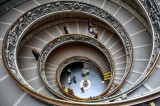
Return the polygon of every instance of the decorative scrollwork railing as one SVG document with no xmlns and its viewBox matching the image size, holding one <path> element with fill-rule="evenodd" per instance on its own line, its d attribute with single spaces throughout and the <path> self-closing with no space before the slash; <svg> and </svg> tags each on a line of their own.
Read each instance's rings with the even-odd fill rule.
<svg viewBox="0 0 160 106">
<path fill-rule="evenodd" d="M 64 68 L 68 65 L 72 63 L 79 62 L 87 63 L 88 64 L 96 68 L 96 70 L 98 70 L 99 71 L 101 76 L 103 77 L 103 72 L 100 66 L 92 60 L 86 57 L 78 56 L 75 56 L 65 59 L 63 62 L 62 61 L 58 67 L 56 73 L 58 74 L 55 76 L 60 76 Z M 60 82 L 60 78 L 56 78 L 58 79 L 56 80 Z"/>
<path fill-rule="evenodd" d="M 15 27 L 14 25 L 6 37 L 5 42 L 4 40 L 5 45 L 3 50 L 4 54 L 7 54 L 3 56 L 7 64 L 8 68 L 12 74 L 13 75 L 15 75 L 19 81 L 20 82 L 23 84 L 25 84 L 24 80 L 23 79 L 23 78 L 18 71 L 16 60 L 16 47 L 18 42 L 17 42 L 20 36 L 24 29 L 28 25 L 35 20 L 39 18 L 40 17 L 38 17 L 31 21 L 29 20 L 28 22 L 27 19 L 26 21 L 27 17 L 26 15 L 20 22 L 20 20 L 15 23 Z M 151 58 L 148 67 L 147 65 L 147 70 L 151 69 L 153 64 L 151 63 L 155 63 L 156 59 L 159 56 L 157 55 L 159 51 L 159 43 L 160 45 L 159 40 L 160 42 L 159 37 L 159 32 L 153 34 L 153 37 L 156 36 L 156 38 L 153 38 L 153 50 Z M 67 102 L 54 100 L 55 103 L 64 103 L 64 104 Z M 20 30 L 19 29 L 19 24 L 20 24 L 25 27 L 23 27 L 22 29 L 23 29 L 23 30 Z M 138 1 L 140 5 L 142 2 L 142 4 L 145 3 L 146 0 L 141 0 L 141 3 Z M 28 12 L 28 16 L 31 17 L 32 12 Z M 46 4 L 48 5 L 43 5 L 45 8 L 45 6 L 48 7 L 52 5 L 50 4 Z M 82 10 L 77 10 L 79 9 L 73 7 L 73 10 L 81 11 Z M 103 18 L 108 15 L 104 14 L 104 15 L 105 16 L 100 18 L 106 20 L 108 19 Z M 22 20 L 24 19 L 26 19 L 23 21 L 27 23 L 23 25 L 23 24 Z M 58 2 L 60 3 L 56 3 L 59 5 L 63 4 L 62 2 Z M 147 7 L 146 9 L 146 11 L 148 7 L 145 5 L 144 4 L 143 8 Z M 48 99 L 43 96 L 39 95 L 41 97 L 46 99 L 44 100 Z M 94 13 L 96 10 L 95 10 L 90 14 L 94 15 Z M 36 15 L 40 16 L 40 13 L 39 15 L 34 13 L 33 16 Z M 90 7 L 88 7 L 88 10 L 91 11 Z M 18 27 L 19 32 L 17 34 L 17 29 Z M 71 104 L 79 104 L 77 103 L 71 102 L 73 103 Z M 58 7 L 56 6 L 55 6 L 57 9 L 58 11 Z M 51 13 L 51 11 L 47 12 L 50 13 Z M 98 16 L 101 14 L 100 12 Z M 6 39 L 8 39 L 7 41 L 6 43 Z M 79 2 L 75 2 L 78 3 L 79 5 Z M 70 2 L 68 1 L 67 1 L 68 3 Z M 152 23 L 152 22 L 153 21 L 149 22 Z M 120 32 L 118 31 L 117 31 L 118 33 Z M 49 99 L 50 101 L 52 100 L 50 99 Z M 129 103 L 129 102 L 130 101 L 126 102 Z M 61 6 L 59 7 L 60 8 L 61 8 Z M 55 11 L 54 8 L 53 10 Z M 159 29 L 158 26 L 157 28 Z M 88 5 L 87 3 L 86 5 Z M 94 8 L 96 9 L 96 7 Z M 59 9 L 61 10 L 63 9 L 61 9 Z M 36 11 L 38 11 L 37 9 Z M 45 14 L 44 12 L 43 14 Z M 33 91 L 32 93 L 34 93 Z M 121 103 L 123 103 L 122 101 Z M 92 103 L 91 105 L 93 105 Z M 151 25 L 152 27 L 152 24 Z M 124 41 L 123 42 L 124 44 Z M 31 93 L 31 90 L 30 91 Z M 120 102 L 119 103 L 120 105 Z"/>
<path fill-rule="evenodd" d="M 95 39 L 91 37 L 85 35 L 75 34 L 70 34 L 66 35 L 60 36 L 56 38 L 51 41 L 42 49 L 41 54 L 39 58 L 39 62 L 37 63 L 39 63 L 38 68 L 39 74 L 42 81 L 51 92 L 58 96 L 59 96 L 50 85 L 47 80 L 45 74 L 45 63 L 47 58 L 51 52 L 54 52 L 54 49 L 66 43 L 78 42 L 85 43 L 89 44 L 99 49 L 105 56 L 108 62 L 109 62 L 110 68 L 114 73 L 115 69 L 115 64 L 112 56 L 110 52 L 105 47 L 105 46 Z M 112 81 L 109 82 L 112 83 Z M 112 85 L 110 84 L 109 84 L 110 86 Z"/>
<path fill-rule="evenodd" d="M 144 11 L 148 17 L 148 21 L 150 22 L 150 26 L 152 30 L 152 35 L 153 33 L 152 38 L 153 44 L 151 58 L 150 56 L 150 60 L 145 70 L 140 79 L 136 81 L 136 85 L 133 86 L 139 85 L 139 83 L 140 83 L 147 78 L 148 78 L 148 77 L 150 74 L 150 72 L 151 74 L 150 69 L 151 71 L 154 65 L 157 61 L 156 61 L 159 54 L 160 46 L 160 33 L 159 35 L 160 29 L 160 21 L 159 16 L 160 18 L 160 14 L 158 10 L 158 9 L 155 4 L 156 4 L 153 0 L 151 3 L 151 0 L 142 0 L 138 1 L 138 0 L 136 1 L 139 2 L 140 6 L 144 9 Z"/>
<path fill-rule="evenodd" d="M 61 84 L 60 80 L 61 74 L 64 68 L 68 65 L 72 63 L 79 62 L 87 63 L 88 64 L 92 66 L 99 72 L 101 77 L 103 77 L 103 72 L 101 68 L 97 63 L 90 59 L 86 57 L 82 56 L 72 56 L 74 57 L 70 57 L 66 59 L 62 62 L 60 64 L 57 69 L 56 74 L 56 80 L 58 85 L 62 92 L 68 96 L 73 97 L 75 96 L 70 95 L 64 91 L 64 90 Z M 94 99 L 99 99 L 101 96 L 102 95 L 106 93 L 108 91 L 109 87 L 110 86 L 108 86 L 105 91 L 106 92 L 104 92 L 101 94 L 96 96 Z M 78 99 L 87 100 L 91 100 L 91 98 L 82 98 L 78 97 L 80 98 L 75 98 Z"/>
<path fill-rule="evenodd" d="M 156 4 L 155 1 L 147 0 L 136 0 L 136 1 L 141 7 L 144 11 L 144 12 L 146 15 L 148 19 L 148 21 L 150 24 L 150 26 L 152 30 L 152 36 L 153 44 L 151 56 L 148 64 L 144 72 L 138 80 L 131 86 L 125 91 L 124 92 L 117 95 L 115 95 L 107 98 L 109 99 L 106 100 L 114 98 L 119 97 L 123 94 L 126 94 L 131 92 L 137 88 L 146 81 L 149 77 L 153 69 L 158 61 L 158 60 L 160 56 L 160 20 L 159 15 L 160 17 L 160 10 L 159 12 Z M 138 98 L 140 98 L 139 96 Z"/>
<path fill-rule="evenodd" d="M 144 9 L 148 17 L 148 21 L 150 22 L 150 28 L 151 26 L 153 37 L 152 35 L 153 43 L 152 52 L 149 63 L 148 64 L 144 72 L 140 78 L 140 79 L 137 80 L 134 85 L 129 88 L 129 89 L 132 88 L 140 86 L 140 83 L 144 82 L 149 76 L 151 73 L 154 67 L 156 62 L 158 61 L 157 58 L 159 57 L 160 47 L 160 17 L 159 19 L 160 14 L 158 10 L 158 9 L 155 4 L 157 4 L 153 1 L 149 0 L 142 0 L 138 1 L 138 0 L 136 1 L 139 2 L 140 6 Z"/>
<path fill-rule="evenodd" d="M 50 3 L 49 3 L 42 5 L 39 6 L 29 11 L 22 16 L 12 25 L 6 34 L 4 41 L 3 52 L 3 58 L 6 65 L 8 69 L 11 74 L 17 81 L 22 87 L 20 87 L 27 91 L 32 90 L 34 90 L 25 80 L 19 71 L 19 69 L 17 63 L 17 55 L 18 45 L 19 45 L 22 38 L 24 37 L 27 30 L 37 22 L 42 19 L 46 17 L 48 17 L 52 14 L 60 13 L 65 12 L 79 12 L 94 16 L 101 20 L 105 23 L 112 27 L 121 39 L 124 45 L 126 53 L 127 60 L 127 64 L 125 72 L 126 72 L 122 80 L 125 79 L 129 72 L 132 62 L 132 46 L 131 41 L 128 35 L 125 31 L 121 24 L 111 15 L 105 11 L 97 7 L 86 3 L 74 1 L 58 1 Z"/>
</svg>

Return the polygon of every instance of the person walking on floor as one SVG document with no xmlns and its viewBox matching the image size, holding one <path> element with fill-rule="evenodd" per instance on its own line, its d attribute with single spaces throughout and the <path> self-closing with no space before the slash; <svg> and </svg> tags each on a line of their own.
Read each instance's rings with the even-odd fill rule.
<svg viewBox="0 0 160 106">
<path fill-rule="evenodd" d="M 86 72 L 87 75 L 89 75 L 89 69 L 87 69 Z"/>
<path fill-rule="evenodd" d="M 84 92 L 84 87 L 81 87 L 81 91 Z"/>
<path fill-rule="evenodd" d="M 37 61 L 40 55 L 38 51 L 34 48 L 32 49 L 32 53 L 35 57 Z"/>
<path fill-rule="evenodd" d="M 69 75 L 68 80 L 68 84 L 70 85 L 72 83 L 71 78 Z"/>
<path fill-rule="evenodd" d="M 76 76 L 73 76 L 73 80 L 75 84 L 76 82 Z"/>
<path fill-rule="evenodd" d="M 71 68 L 68 68 L 67 73 L 70 74 L 72 73 L 70 69 Z"/>
</svg>

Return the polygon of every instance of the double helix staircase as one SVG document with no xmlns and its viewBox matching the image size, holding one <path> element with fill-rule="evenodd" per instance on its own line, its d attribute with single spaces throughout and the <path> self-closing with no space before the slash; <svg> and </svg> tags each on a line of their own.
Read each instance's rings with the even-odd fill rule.
<svg viewBox="0 0 160 106">
<path fill-rule="evenodd" d="M 20 18 L 26 15 L 25 14 L 31 15 L 27 12 L 35 9 L 42 5 L 50 7 L 50 3 L 55 2 L 55 4 L 61 6 L 61 0 L 26 0 L 26 1 L 12 8 L 0 17 L 0 38 L 1 50 L 4 49 L 0 53 L 0 68 L 1 66 L 0 75 L 0 106 L 23 106 L 27 105 L 34 106 L 44 106 L 53 104 L 58 105 L 81 105 L 79 104 L 88 105 L 131 105 L 141 103 L 159 97 L 160 83 L 158 79 L 160 75 L 159 72 L 160 67 L 159 54 L 159 45 L 158 47 L 160 32 L 160 26 L 159 30 L 151 18 L 151 15 L 147 14 L 152 12 L 149 7 L 147 7 L 150 2 L 150 6 L 155 6 L 155 2 L 157 6 L 156 8 L 160 7 L 160 1 L 142 0 L 135 0 L 135 5 L 139 6 L 143 12 L 142 14 L 123 0 L 118 1 L 114 0 L 72 0 L 74 1 L 64 0 L 66 4 L 71 4 L 75 1 L 75 8 L 79 10 L 71 10 L 74 12 L 81 11 L 77 5 L 80 3 L 85 3 L 85 7 L 89 5 L 96 6 L 90 10 L 90 14 L 85 13 L 74 15 L 62 9 L 62 14 L 58 11 L 57 17 L 54 15 L 50 15 L 49 22 L 44 19 L 44 23 L 40 21 L 35 27 L 26 34 L 23 38 L 19 38 L 18 42 L 22 40 L 19 44 L 15 58 L 19 72 L 28 85 L 21 85 L 10 70 L 12 70 L 6 61 L 6 36 L 9 36 L 10 30 L 18 20 L 19 23 L 26 18 Z M 100 98 L 96 100 L 82 101 L 68 97 L 61 91 L 56 81 L 56 70 L 61 62 L 72 56 L 81 56 L 89 58 L 99 65 L 104 73 L 110 71 L 114 71 L 113 82 L 108 92 Z M 85 35 L 93 38 L 93 35 L 89 34 L 87 21 L 91 16 L 95 28 L 97 29 L 99 35 L 97 41 L 104 45 L 110 52 L 115 63 L 114 66 L 116 70 L 110 70 L 109 64 L 110 64 L 98 49 L 89 45 L 84 45 L 79 43 L 71 44 L 67 44 L 59 47 L 49 54 L 45 63 L 45 75 L 48 82 L 57 94 L 61 95 L 63 96 L 57 96 L 50 92 L 42 82 L 38 70 L 38 62 L 32 54 L 32 49 L 34 48 L 41 53 L 41 52 L 48 43 L 61 36 L 65 36 L 64 26 L 68 27 L 69 34 L 76 34 Z M 111 22 L 115 19 L 121 25 L 131 42 L 131 55 L 133 59 L 130 60 L 130 66 L 128 60 L 129 60 L 126 47 L 124 41 L 115 27 L 106 22 L 105 20 L 95 15 L 94 12 L 96 8 L 102 9 L 114 18 Z M 45 14 L 49 14 L 47 9 Z M 113 87 L 117 84 L 117 88 Z M 122 96 L 127 95 L 127 98 Z M 48 3 L 48 5 L 44 4 Z"/>
</svg>

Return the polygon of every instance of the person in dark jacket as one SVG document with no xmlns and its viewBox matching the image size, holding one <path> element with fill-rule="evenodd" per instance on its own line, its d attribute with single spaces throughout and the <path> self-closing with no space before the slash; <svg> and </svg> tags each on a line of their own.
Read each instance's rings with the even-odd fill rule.
<svg viewBox="0 0 160 106">
<path fill-rule="evenodd" d="M 39 53 L 34 47 L 32 50 L 32 53 L 35 57 L 37 61 L 38 59 L 40 54 Z"/>
<path fill-rule="evenodd" d="M 69 32 L 66 26 L 64 28 L 65 34 L 68 34 Z"/>
<path fill-rule="evenodd" d="M 81 91 L 84 92 L 84 87 L 81 87 Z"/>
<path fill-rule="evenodd" d="M 73 76 L 73 82 L 76 83 L 76 76 Z"/>
</svg>

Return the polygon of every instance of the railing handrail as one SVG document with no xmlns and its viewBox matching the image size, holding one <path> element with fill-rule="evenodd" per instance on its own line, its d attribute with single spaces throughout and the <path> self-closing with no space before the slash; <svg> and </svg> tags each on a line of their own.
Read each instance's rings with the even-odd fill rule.
<svg viewBox="0 0 160 106">
<path fill-rule="evenodd" d="M 45 74 L 45 63 L 47 58 L 52 51 L 56 48 L 62 45 L 63 44 L 73 42 L 80 42 L 89 44 L 96 47 L 97 48 L 104 54 L 110 65 L 111 71 L 112 69 L 114 73 L 115 71 L 115 65 L 113 57 L 108 49 L 102 44 L 97 40 L 87 35 L 77 34 L 67 34 L 65 35 L 59 36 L 50 41 L 49 43 L 45 45 L 43 49 L 41 51 L 38 63 L 38 67 L 39 75 L 42 81 L 47 87 L 48 88 L 50 89 L 48 90 L 52 90 L 53 94 L 56 94 L 54 95 L 61 96 L 59 95 L 58 95 L 54 91 L 47 81 Z M 106 88 L 109 89 L 108 87 L 112 85 L 110 83 L 109 86 Z M 105 90 L 105 92 L 104 93 L 108 91 L 109 90 Z M 109 82 L 112 83 L 112 81 Z"/>
<path fill-rule="evenodd" d="M 7 33 L 5 37 L 3 48 L 3 53 L 4 57 L 3 58 L 7 67 L 7 68 L 10 72 L 19 82 L 20 85 L 26 85 L 26 92 L 27 90 L 27 89 L 31 89 L 31 87 L 29 87 L 29 85 L 23 78 L 19 72 L 19 69 L 17 68 L 16 57 L 17 48 L 16 48 L 20 40 L 23 36 L 22 36 L 25 32 L 26 30 L 24 31 L 25 28 L 28 29 L 25 27 L 22 27 L 24 23 L 21 23 L 21 25 L 18 25 L 19 22 L 17 22 L 15 26 L 12 27 L 12 29 L 9 34 Z M 121 25 L 122 24 L 119 24 L 117 20 L 116 20 L 109 14 L 103 10 L 100 10 L 100 8 L 96 9 L 98 7 L 95 7 L 91 5 L 84 3 L 80 2 L 68 1 L 67 2 L 71 2 L 71 6 L 73 6 L 70 11 L 80 11 L 78 7 L 84 5 L 84 7 L 80 7 L 80 8 L 84 8 L 86 5 L 89 6 L 90 9 L 94 9 L 99 12 L 97 12 L 95 13 L 91 11 L 86 10 L 87 12 L 91 12 L 92 13 L 88 13 L 98 18 L 99 19 L 103 20 L 107 23 L 113 25 L 112 28 L 118 33 L 121 38 L 125 38 L 128 40 L 126 41 L 122 41 L 125 45 L 123 46 L 127 47 L 125 49 L 127 53 L 127 57 L 131 56 L 133 50 L 130 50 L 131 44 L 130 39 L 127 35 L 125 31 Z M 24 16 L 26 15 L 30 16 L 31 15 L 31 23 L 28 24 L 32 25 L 33 21 L 37 21 L 36 19 L 40 19 L 39 16 L 35 19 L 34 18 L 36 17 L 32 17 L 32 15 L 36 15 L 31 13 L 34 11 L 32 11 L 33 9 L 31 11 L 26 14 L 22 15 Z M 64 3 L 67 3 L 64 1 L 59 1 L 61 2 L 57 2 L 51 3 L 54 4 L 64 11 L 66 11 L 62 9 L 62 4 L 69 5 Z M 52 5 L 48 3 L 49 4 L 41 5 L 44 6 L 50 6 Z M 17 32 L 16 31 L 17 29 L 15 28 L 19 28 L 22 29 Z M 13 35 L 12 37 L 14 30 L 16 34 L 17 33 L 14 37 Z M 23 21 L 23 18 L 22 18 L 18 21 Z M 13 45 L 13 49 L 8 48 L 11 46 L 12 47 Z M 99 14 L 100 12 L 105 13 L 103 14 Z M 130 62 L 129 63 L 128 63 L 130 67 Z M 121 28 L 119 29 L 115 29 L 117 28 Z M 130 61 L 132 61 L 130 60 L 129 60 L 126 62 Z M 108 14 L 107 16 L 104 15 Z M 128 59 L 133 58 L 131 57 Z M 107 20 L 108 18 L 110 20 Z M 10 36 L 11 38 L 11 39 L 9 38 Z M 97 16 L 100 15 L 99 17 Z M 45 16 L 41 17 L 42 18 Z M 23 32 L 18 32 L 21 31 Z M 105 19 L 106 17 L 107 19 Z M 8 36 L 8 40 L 7 38 Z M 19 39 L 17 39 L 18 37 Z M 118 27 L 117 26 L 118 24 Z M 125 35 L 127 36 L 124 36 Z M 20 38 L 19 37 L 20 35 Z M 128 68 L 127 69 L 128 71 Z"/>
<path fill-rule="evenodd" d="M 64 68 L 63 66 L 61 69 L 61 67 L 64 63 L 65 65 L 65 66 L 74 62 L 79 62 L 83 61 L 82 62 L 90 64 L 91 65 L 96 66 L 94 67 L 98 68 L 98 71 L 100 71 L 101 78 L 102 76 L 102 72 L 103 72 L 99 65 L 95 62 L 93 62 L 95 61 L 86 57 L 78 56 L 73 56 L 75 57 L 70 57 L 61 62 L 57 69 L 56 74 L 56 80 L 60 89 L 61 89 L 63 93 L 67 95 L 70 96 L 70 95 L 67 94 L 69 93 L 64 92 L 64 90 L 60 82 L 60 78 L 59 80 L 60 76 L 61 72 L 62 74 L 62 70 L 60 70 Z M 88 101 L 86 100 L 91 100 L 91 98 L 86 98 L 76 97 L 78 96 L 75 97 L 71 95 L 71 96 L 71 97 L 76 99 L 83 100 Z M 66 64 L 65 63 L 65 62 L 71 60 L 69 59 L 74 59 L 72 58 L 76 58 L 76 61 L 73 61 Z M 102 95 L 106 92 L 102 92 L 102 93 L 94 98 L 95 99 L 99 99 L 101 95 Z M 88 63 L 88 61 L 85 61 L 86 60 L 87 60 L 91 61 Z M 80 60 L 77 59 L 80 58 Z M 107 86 L 106 90 L 108 88 Z M 83 60 L 84 59 L 84 61 Z"/>
</svg>

